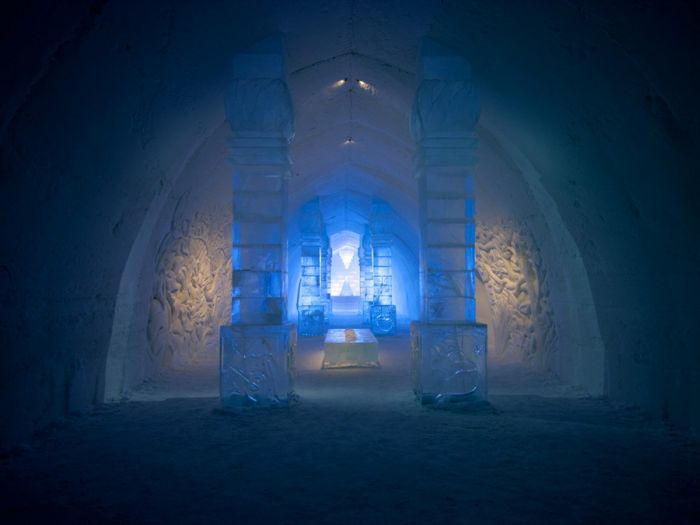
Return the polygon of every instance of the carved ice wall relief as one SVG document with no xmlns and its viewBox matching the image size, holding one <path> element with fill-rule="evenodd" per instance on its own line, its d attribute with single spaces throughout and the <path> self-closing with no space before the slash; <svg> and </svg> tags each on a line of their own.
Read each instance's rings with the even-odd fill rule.
<svg viewBox="0 0 700 525">
<path fill-rule="evenodd" d="M 554 318 L 550 302 L 550 294 L 547 273 L 541 254 L 530 232 L 523 226 L 511 220 L 491 224 L 479 223 L 477 227 L 477 271 L 488 292 L 493 320 L 496 348 L 491 349 L 493 355 L 502 358 L 520 360 L 537 366 L 549 366 L 556 349 L 557 342 Z"/>
<path fill-rule="evenodd" d="M 218 352 L 219 326 L 228 323 L 230 319 L 230 287 L 231 279 L 230 218 L 223 214 L 209 214 L 197 212 L 190 218 L 176 218 L 172 228 L 161 244 L 156 257 L 156 275 L 150 308 L 147 335 L 152 358 L 162 363 L 186 363 L 204 359 L 215 359 Z"/>
</svg>

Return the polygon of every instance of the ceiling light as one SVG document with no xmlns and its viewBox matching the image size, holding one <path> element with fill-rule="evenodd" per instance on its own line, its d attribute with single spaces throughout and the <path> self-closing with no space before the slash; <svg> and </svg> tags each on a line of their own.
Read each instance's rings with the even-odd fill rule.
<svg viewBox="0 0 700 525">
<path fill-rule="evenodd" d="M 370 92 L 372 94 L 376 94 L 376 88 L 371 84 L 360 79 L 357 79 L 356 81 L 358 85 L 362 90 Z"/>
</svg>

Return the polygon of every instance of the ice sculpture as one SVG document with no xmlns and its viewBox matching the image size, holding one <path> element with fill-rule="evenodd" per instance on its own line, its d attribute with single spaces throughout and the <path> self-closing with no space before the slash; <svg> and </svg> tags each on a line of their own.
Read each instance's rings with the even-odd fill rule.
<svg viewBox="0 0 700 525">
<path fill-rule="evenodd" d="M 373 276 L 373 300 L 370 309 L 370 320 L 372 332 L 377 335 L 393 335 L 396 331 L 396 309 L 393 304 L 392 261 L 392 246 L 393 238 L 391 214 L 391 210 L 388 204 L 382 201 L 376 200 L 373 204 L 372 214 L 370 218 L 370 226 L 372 246 Z"/>
<path fill-rule="evenodd" d="M 330 302 L 328 292 L 328 282 L 326 272 L 329 242 L 326 233 L 318 198 L 314 198 L 302 208 L 300 217 L 301 245 L 301 272 L 297 305 L 298 315 L 299 334 L 303 336 L 313 336 L 322 335 L 326 332 L 328 325 Z"/>
<path fill-rule="evenodd" d="M 220 327 L 220 399 L 224 407 L 235 409 L 250 406 L 267 406 L 285 404 L 293 397 L 294 350 L 296 345 L 296 330 L 294 325 L 286 322 L 286 228 L 287 181 L 289 173 L 288 143 L 293 135 L 293 118 L 290 97 L 285 80 L 281 37 L 275 36 L 261 42 L 251 50 L 233 58 L 231 83 L 226 94 L 226 115 L 232 129 L 231 158 L 233 166 L 232 289 L 232 325 Z"/>
<path fill-rule="evenodd" d="M 473 180 L 477 143 L 474 129 L 479 117 L 479 99 L 477 90 L 471 80 L 470 66 L 465 59 L 427 39 L 423 43 L 418 75 L 419 83 L 415 98 L 412 120 L 412 132 L 417 143 L 416 173 L 419 183 L 421 226 L 421 291 L 423 322 L 412 322 L 412 362 L 415 394 L 424 403 L 452 401 L 483 400 L 487 397 L 486 372 L 486 326 L 475 323 L 475 238 Z"/>
</svg>

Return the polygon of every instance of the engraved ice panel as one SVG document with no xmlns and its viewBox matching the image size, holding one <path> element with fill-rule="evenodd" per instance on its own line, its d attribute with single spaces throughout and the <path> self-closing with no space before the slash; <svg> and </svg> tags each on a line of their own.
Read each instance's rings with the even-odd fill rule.
<svg viewBox="0 0 700 525">
<path fill-rule="evenodd" d="M 487 400 L 487 325 L 475 323 L 427 323 L 413 322 L 411 326 L 411 343 L 412 377 L 414 385 L 414 392 L 418 400 L 424 404 L 482 401 Z"/>
<path fill-rule="evenodd" d="M 294 324 L 276 325 L 240 325 L 222 326 L 220 332 L 220 399 L 223 407 L 234 410 L 257 406 L 274 406 L 287 405 L 294 397 L 293 385 L 294 377 L 294 361 L 296 349 L 296 328 Z"/>
</svg>

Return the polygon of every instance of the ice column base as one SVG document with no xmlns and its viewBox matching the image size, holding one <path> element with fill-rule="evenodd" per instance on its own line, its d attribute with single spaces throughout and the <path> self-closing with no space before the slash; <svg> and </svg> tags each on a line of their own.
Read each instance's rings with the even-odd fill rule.
<svg viewBox="0 0 700 525">
<path fill-rule="evenodd" d="M 299 306 L 298 310 L 299 314 L 298 326 L 299 332 L 299 336 L 315 336 L 324 335 L 328 328 L 328 321 L 329 317 L 328 312 L 329 308 L 326 302 L 321 304 L 314 304 Z"/>
<path fill-rule="evenodd" d="M 414 390 L 417 400 L 424 404 L 431 404 L 487 401 L 487 326 L 479 323 L 457 322 L 429 323 L 414 322 L 410 326 L 411 341 L 412 375 Z"/>
<path fill-rule="evenodd" d="M 293 386 L 295 373 L 294 364 L 297 340 L 296 326 L 291 323 L 280 325 L 263 325 L 245 324 L 224 326 L 220 327 L 220 400 L 223 408 L 234 410 L 257 407 L 287 406 L 295 397 Z"/>
<path fill-rule="evenodd" d="M 379 336 L 386 335 L 396 335 L 396 305 L 377 305 L 375 304 L 370 307 L 370 313 L 371 329 L 372 333 Z"/>
</svg>

